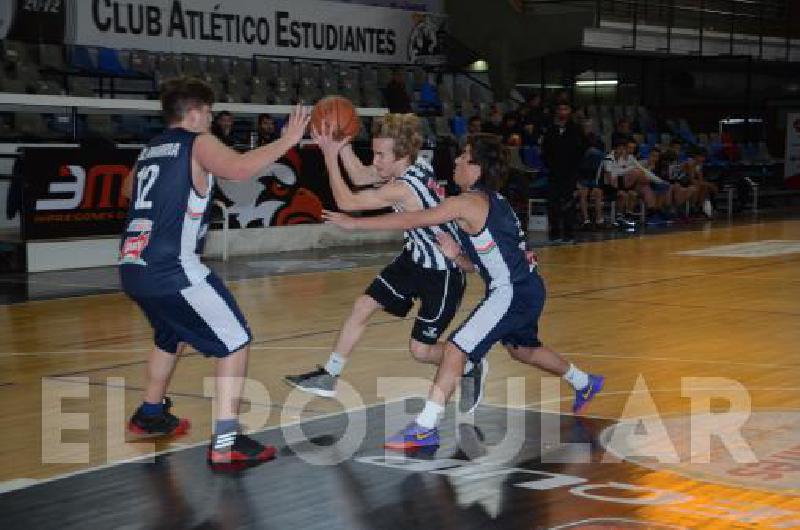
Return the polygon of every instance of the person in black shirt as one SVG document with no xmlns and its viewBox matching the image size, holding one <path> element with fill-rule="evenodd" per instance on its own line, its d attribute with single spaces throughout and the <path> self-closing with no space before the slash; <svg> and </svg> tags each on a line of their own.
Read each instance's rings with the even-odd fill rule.
<svg viewBox="0 0 800 530">
<path fill-rule="evenodd" d="M 257 123 L 257 145 L 260 146 L 273 142 L 280 137 L 279 133 L 276 131 L 274 119 L 270 114 L 263 113 L 258 116 Z"/>
<path fill-rule="evenodd" d="M 213 122 L 211 128 L 211 133 L 219 139 L 224 144 L 230 147 L 235 145 L 237 143 L 235 138 L 232 133 L 233 127 L 233 115 L 227 111 L 223 111 L 218 113 Z"/>
<path fill-rule="evenodd" d="M 385 88 L 385 100 L 390 113 L 404 114 L 412 112 L 411 103 L 409 96 L 406 89 L 404 74 L 402 70 L 398 69 L 393 72 L 392 78 Z"/>
<path fill-rule="evenodd" d="M 549 170 L 548 199 L 548 222 L 549 238 L 551 242 L 572 242 L 574 238 L 575 206 L 575 194 L 579 170 L 585 150 L 585 141 L 580 127 L 571 119 L 572 107 L 568 100 L 560 99 L 556 107 L 556 115 L 553 125 L 549 127 L 543 138 L 542 153 L 544 161 Z"/>
</svg>

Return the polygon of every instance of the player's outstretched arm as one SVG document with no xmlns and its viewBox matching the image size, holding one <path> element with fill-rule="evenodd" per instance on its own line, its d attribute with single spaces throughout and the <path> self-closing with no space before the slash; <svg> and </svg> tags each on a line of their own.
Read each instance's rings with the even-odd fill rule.
<svg viewBox="0 0 800 530">
<path fill-rule="evenodd" d="M 322 151 L 329 177 L 330 184 L 333 195 L 338 207 L 342 210 L 348 211 L 369 210 L 384 208 L 403 201 L 406 194 L 410 192 L 404 184 L 393 182 L 376 189 L 370 189 L 354 192 L 350 188 L 342 176 L 339 164 L 339 154 L 350 139 L 334 140 L 329 123 L 323 123 L 323 131 L 312 130 L 311 135 Z"/>
<path fill-rule="evenodd" d="M 354 185 L 361 186 L 366 186 L 378 183 L 382 180 L 378 174 L 374 166 L 365 166 L 354 152 L 352 143 L 348 142 L 344 144 L 339 152 L 339 155 L 350 179 Z"/>
<path fill-rule="evenodd" d="M 445 199 L 442 203 L 435 207 L 412 212 L 395 213 L 376 216 L 355 218 L 340 212 L 323 211 L 323 218 L 327 222 L 349 230 L 355 229 L 374 230 L 402 230 L 421 227 L 438 225 L 461 218 L 466 196 L 462 195 Z"/>
<path fill-rule="evenodd" d="M 302 139 L 309 120 L 309 110 L 298 105 L 290 115 L 282 137 L 275 141 L 256 149 L 244 153 L 240 153 L 226 146 L 211 134 L 202 134 L 195 140 L 193 148 L 193 157 L 204 168 L 216 176 L 231 180 L 247 180 L 257 175 L 267 166 L 275 162 Z"/>
</svg>

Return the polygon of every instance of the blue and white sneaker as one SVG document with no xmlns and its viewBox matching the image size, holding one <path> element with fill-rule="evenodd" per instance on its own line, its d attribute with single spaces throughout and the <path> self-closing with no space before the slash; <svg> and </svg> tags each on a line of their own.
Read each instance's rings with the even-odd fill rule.
<svg viewBox="0 0 800 530">
<path fill-rule="evenodd" d="M 575 390 L 575 398 L 572 409 L 575 414 L 579 414 L 582 413 L 591 400 L 602 390 L 604 383 L 604 376 L 589 374 L 589 381 L 586 387 L 580 390 Z"/>
<path fill-rule="evenodd" d="M 420 426 L 414 421 L 401 431 L 387 439 L 384 445 L 386 449 L 402 451 L 431 447 L 440 445 L 439 433 L 437 428 L 427 429 Z"/>
</svg>

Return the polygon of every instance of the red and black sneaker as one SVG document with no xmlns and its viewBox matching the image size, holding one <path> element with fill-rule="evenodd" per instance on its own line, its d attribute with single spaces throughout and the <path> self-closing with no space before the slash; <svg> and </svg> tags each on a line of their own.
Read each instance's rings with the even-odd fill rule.
<svg viewBox="0 0 800 530">
<path fill-rule="evenodd" d="M 179 418 L 172 414 L 171 415 L 172 401 L 166 396 L 163 401 L 163 409 L 161 414 L 151 416 L 142 414 L 141 409 L 137 409 L 136 413 L 132 416 L 128 424 L 128 432 L 136 437 L 180 436 L 188 433 L 190 426 L 189 420 L 184 418 Z"/>
<path fill-rule="evenodd" d="M 208 451 L 208 463 L 212 465 L 229 464 L 257 464 L 273 459 L 276 453 L 275 447 L 264 445 L 246 435 L 234 432 L 213 435 Z"/>
</svg>

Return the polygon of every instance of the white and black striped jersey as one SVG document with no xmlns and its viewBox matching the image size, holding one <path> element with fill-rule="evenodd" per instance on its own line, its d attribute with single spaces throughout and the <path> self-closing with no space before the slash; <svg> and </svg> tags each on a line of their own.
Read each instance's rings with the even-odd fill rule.
<svg viewBox="0 0 800 530">
<path fill-rule="evenodd" d="M 450 234 L 456 241 L 460 242 L 458 228 L 454 222 L 449 222 L 442 225 L 406 230 L 404 234 L 405 240 L 405 249 L 410 253 L 414 263 L 426 269 L 443 270 L 458 268 L 454 262 L 444 256 L 436 243 L 436 235 L 443 231 Z M 423 208 L 433 208 L 440 204 L 444 198 L 444 189 L 437 183 L 431 164 L 422 157 L 418 157 L 414 164 L 409 167 L 398 180 L 404 182 L 411 189 Z M 398 213 L 403 211 L 402 205 L 397 204 L 393 207 Z"/>
</svg>

